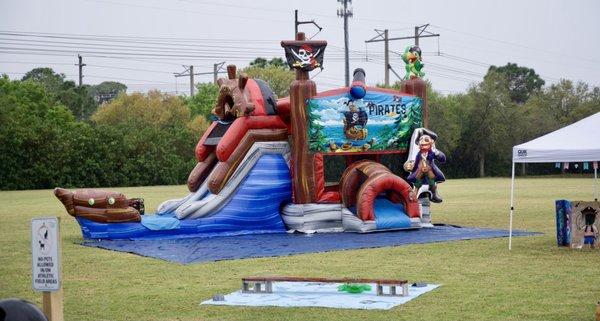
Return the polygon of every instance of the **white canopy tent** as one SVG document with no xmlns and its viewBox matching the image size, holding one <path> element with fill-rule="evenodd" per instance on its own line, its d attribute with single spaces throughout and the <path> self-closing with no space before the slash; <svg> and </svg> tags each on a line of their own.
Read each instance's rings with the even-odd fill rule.
<svg viewBox="0 0 600 321">
<path fill-rule="evenodd" d="M 515 163 L 536 163 L 565 162 L 594 162 L 600 160 L 600 112 L 572 124 L 530 141 L 513 147 L 511 183 L 509 235 L 509 251 L 512 247 L 512 232 L 514 204 Z M 597 201 L 598 198 L 598 189 L 597 166 L 594 166 L 594 196 Z"/>
</svg>

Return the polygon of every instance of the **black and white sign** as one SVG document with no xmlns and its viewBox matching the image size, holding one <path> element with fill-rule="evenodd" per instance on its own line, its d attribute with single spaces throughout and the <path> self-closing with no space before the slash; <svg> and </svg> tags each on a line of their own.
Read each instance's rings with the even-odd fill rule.
<svg viewBox="0 0 600 321">
<path fill-rule="evenodd" d="M 59 242 L 59 226 L 57 217 L 50 218 L 36 218 L 31 220 L 32 260 L 32 282 L 34 290 L 39 291 L 56 291 L 60 289 L 60 271 Z"/>
</svg>

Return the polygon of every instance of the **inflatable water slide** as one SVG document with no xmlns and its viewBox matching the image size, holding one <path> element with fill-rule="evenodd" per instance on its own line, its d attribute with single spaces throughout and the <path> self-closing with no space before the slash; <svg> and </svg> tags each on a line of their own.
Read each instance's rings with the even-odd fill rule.
<svg viewBox="0 0 600 321">
<path fill-rule="evenodd" d="M 369 232 L 382 230 L 420 228 L 429 223 L 423 213 L 428 214 L 430 193 L 426 187 L 419 189 L 379 162 L 382 155 L 393 155 L 405 160 L 409 154 L 416 155 L 420 136 L 435 134 L 423 128 L 427 120 L 425 83 L 419 78 L 407 80 L 402 91 L 365 86 L 365 71 L 356 69 L 352 86 L 317 93 L 315 84 L 308 76 L 308 72 L 322 65 L 326 41 L 305 41 L 301 36 L 296 40 L 282 42 L 290 68 L 296 69 L 296 79 L 290 86 L 290 97 L 278 99 L 266 83 L 237 73 L 235 66 L 228 66 L 228 77 L 218 80 L 219 94 L 213 110 L 216 119 L 200 139 L 195 149 L 196 165 L 191 172 L 187 182 L 189 193 L 181 198 L 163 202 L 154 215 L 144 215 L 143 200 L 129 199 L 120 193 L 87 189 L 73 191 L 57 188 L 54 193 L 80 225 L 84 239 L 133 239 L 187 237 L 260 233 L 282 233 L 287 231 L 314 232 Z M 342 157 L 346 163 L 346 168 L 337 182 L 326 182 L 324 174 L 332 157 Z"/>
</svg>

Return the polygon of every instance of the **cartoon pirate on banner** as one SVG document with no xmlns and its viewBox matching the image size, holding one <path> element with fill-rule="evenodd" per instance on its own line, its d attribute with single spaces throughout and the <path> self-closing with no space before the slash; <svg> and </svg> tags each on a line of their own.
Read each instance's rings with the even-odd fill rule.
<svg viewBox="0 0 600 321">
<path fill-rule="evenodd" d="M 583 247 L 595 248 L 596 240 L 598 236 L 598 230 L 595 225 L 596 221 L 596 217 L 600 214 L 592 206 L 587 206 L 580 212 L 583 218 L 584 224 L 582 228 L 583 232 Z"/>
<path fill-rule="evenodd" d="M 300 44 L 282 44 L 284 48 L 288 65 L 292 69 L 299 69 L 305 71 L 311 71 L 317 68 L 323 69 L 323 57 L 326 44 L 318 45 L 306 43 Z"/>
<path fill-rule="evenodd" d="M 600 232 L 600 202 L 594 201 L 571 201 L 572 208 L 569 220 L 570 222 L 570 247 L 575 249 L 588 248 L 592 249 L 599 248 L 598 239 Z"/>
<path fill-rule="evenodd" d="M 412 174 L 408 176 L 407 180 L 413 184 L 417 190 L 424 184 L 429 185 L 430 199 L 432 202 L 439 203 L 443 201 L 437 190 L 437 183 L 445 182 L 445 176 L 435 163 L 436 160 L 443 164 L 446 160 L 446 156 L 434 146 L 437 135 L 433 132 L 423 128 L 417 130 L 418 132 L 414 143 L 418 145 L 419 150 L 414 159 L 409 159 L 404 165 L 404 169 Z"/>
<path fill-rule="evenodd" d="M 368 121 L 368 115 L 362 107 L 357 107 L 354 101 L 349 101 L 348 104 L 349 111 L 343 111 L 342 113 L 344 117 L 343 119 L 344 129 L 343 127 L 345 138 L 352 140 L 363 140 L 367 138 L 368 132 L 366 125 Z"/>
</svg>

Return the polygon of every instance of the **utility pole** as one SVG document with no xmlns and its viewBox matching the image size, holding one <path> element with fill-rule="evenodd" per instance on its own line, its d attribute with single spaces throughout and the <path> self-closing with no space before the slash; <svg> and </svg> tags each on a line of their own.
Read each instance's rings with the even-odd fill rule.
<svg viewBox="0 0 600 321">
<path fill-rule="evenodd" d="M 219 63 L 213 64 L 213 71 L 196 73 L 194 71 L 194 65 L 182 65 L 186 69 L 182 72 L 178 73 L 173 73 L 176 78 L 180 77 L 189 76 L 190 78 L 190 96 L 194 96 L 195 86 L 194 75 L 207 75 L 212 74 L 214 83 L 216 84 L 217 74 L 226 72 L 221 71 L 222 67 L 226 62 L 221 62 Z"/>
<path fill-rule="evenodd" d="M 420 26 L 415 26 L 413 39 L 414 38 L 415 39 L 414 44 L 415 42 L 415 46 L 419 46 L 419 40 L 420 38 L 433 37 L 437 37 L 441 36 L 439 34 L 435 34 L 428 31 L 426 31 L 426 29 L 429 25 L 430 24 L 425 24 Z M 421 34 L 426 33 L 425 36 Z"/>
<path fill-rule="evenodd" d="M 221 63 L 217 63 L 213 64 L 213 81 L 216 86 L 217 84 L 218 75 L 223 66 L 224 66 L 225 62 L 219 62 Z"/>
<path fill-rule="evenodd" d="M 78 54 L 78 62 L 79 78 L 79 82 L 78 84 L 80 88 L 83 84 L 83 67 L 87 65 L 82 63 L 82 56 Z"/>
<path fill-rule="evenodd" d="M 312 24 L 316 26 L 318 28 L 319 32 L 323 30 L 322 29 L 314 20 L 304 21 L 299 21 L 298 18 L 298 9 L 294 10 L 295 14 L 295 21 L 294 26 L 295 24 L 294 31 L 294 38 L 298 32 L 298 26 L 304 24 Z"/>
<path fill-rule="evenodd" d="M 384 71 L 384 82 L 386 86 L 389 86 L 389 72 L 390 68 L 389 57 L 389 38 L 388 29 L 384 29 L 384 62 L 385 66 Z"/>
<path fill-rule="evenodd" d="M 78 69 L 78 88 L 82 89 L 81 88 L 83 84 L 83 67 L 87 65 L 83 63 L 83 61 L 82 56 L 78 54 L 78 65 L 77 63 Z M 84 119 L 84 100 L 80 100 L 79 108 L 79 112 L 78 119 Z"/>
<path fill-rule="evenodd" d="M 389 41 L 410 39 L 414 39 L 415 46 L 419 46 L 419 38 L 435 37 L 439 37 L 441 34 L 435 34 L 425 30 L 430 24 L 425 24 L 420 26 L 415 26 L 414 32 L 414 36 L 409 36 L 389 38 L 388 29 L 382 30 L 375 29 L 377 35 L 370 39 L 365 41 L 365 43 L 384 42 L 385 72 L 385 80 L 384 84 L 389 87 L 389 70 L 391 67 L 389 63 Z"/>
<path fill-rule="evenodd" d="M 352 8 L 348 8 L 348 3 L 351 3 L 352 0 L 338 0 L 344 7 L 338 8 L 337 13 L 338 17 L 343 17 L 344 21 L 344 32 L 345 54 L 345 87 L 349 87 L 350 83 L 349 60 L 349 45 L 348 22 L 348 18 L 353 16 Z"/>
<path fill-rule="evenodd" d="M 194 72 L 193 65 L 190 65 L 189 67 L 190 85 L 190 96 L 193 96 L 194 94 Z"/>
<path fill-rule="evenodd" d="M 414 31 L 414 37 L 415 41 L 414 42 L 415 46 L 419 46 L 419 38 L 420 34 L 419 30 L 419 26 L 415 26 Z"/>
</svg>

